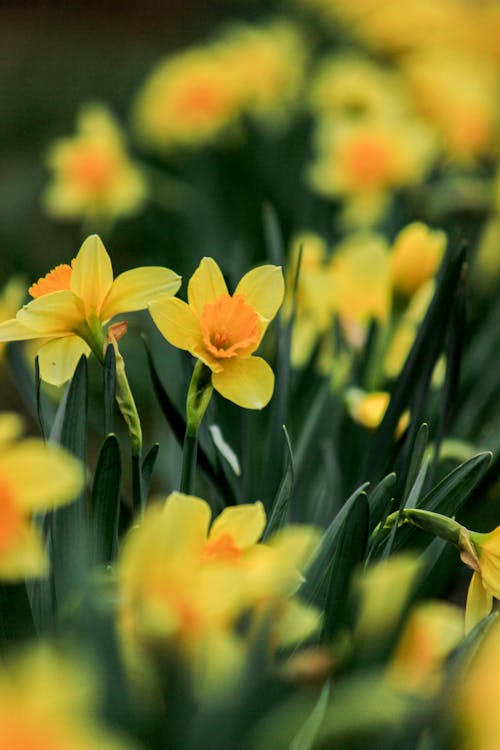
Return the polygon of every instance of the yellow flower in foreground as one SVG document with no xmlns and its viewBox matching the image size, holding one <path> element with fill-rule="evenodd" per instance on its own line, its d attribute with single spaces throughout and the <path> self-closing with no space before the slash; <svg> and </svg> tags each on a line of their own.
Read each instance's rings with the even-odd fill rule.
<svg viewBox="0 0 500 750">
<path fill-rule="evenodd" d="M 146 182 L 138 166 L 134 164 L 126 153 L 124 139 L 119 127 L 105 107 L 97 106 L 87 106 L 80 113 L 77 123 L 77 132 L 75 136 L 57 140 L 50 148 L 47 161 L 52 173 L 52 180 L 45 192 L 44 200 L 48 213 L 61 218 L 93 218 L 112 219 L 135 212 L 143 205 L 147 192 Z"/>
<path fill-rule="evenodd" d="M 93 705 L 93 682 L 87 670 L 81 669 L 47 647 L 37 647 L 0 666 L 0 748 L 8 750 L 94 750 L 98 747 L 102 750 L 130 750 L 132 744 L 107 731 L 99 723 L 97 717 L 97 707 Z"/>
<path fill-rule="evenodd" d="M 446 247 L 446 235 L 443 231 L 431 229 L 421 222 L 414 222 L 405 227 L 396 237 L 391 254 L 391 272 L 393 286 L 396 292 L 406 296 L 410 296 L 435 273 L 440 263 Z"/>
<path fill-rule="evenodd" d="M 428 694 L 436 691 L 440 686 L 444 661 L 451 651 L 458 646 L 464 635 L 463 610 L 453 605 L 439 601 L 428 601 L 419 604 L 413 608 L 406 622 L 388 670 L 388 679 L 399 690 Z"/>
<path fill-rule="evenodd" d="M 267 265 L 256 268 L 244 275 L 232 296 L 228 292 L 223 276 L 216 262 L 211 258 L 203 258 L 188 284 L 188 304 L 177 298 L 161 298 L 148 305 L 152 318 L 162 334 L 172 345 L 188 351 L 212 370 L 212 386 L 224 397 L 245 408 L 261 409 L 270 401 L 274 387 L 274 375 L 271 368 L 262 358 L 253 356 L 259 345 L 270 322 L 275 316 L 282 302 L 284 294 L 284 282 L 281 267 Z"/>
<path fill-rule="evenodd" d="M 468 590 L 466 609 L 466 628 L 467 632 L 491 612 L 493 601 L 493 597 L 500 600 L 500 525 L 490 533 L 469 532 L 476 558 L 462 554 L 462 558 L 474 571 Z"/>
<path fill-rule="evenodd" d="M 31 520 L 31 514 L 45 511 L 71 501 L 82 488 L 84 480 L 83 465 L 59 446 L 45 444 L 42 440 L 33 438 L 18 440 L 22 430 L 22 422 L 16 414 L 0 414 L 0 580 L 14 580 L 41 575 L 46 572 L 48 563 L 40 535 Z"/>
<path fill-rule="evenodd" d="M 139 92 L 134 107 L 134 121 L 138 136 L 145 144 L 161 150 L 179 146 L 191 146 L 212 141 L 236 120 L 238 113 L 238 95 L 233 72 L 219 49 L 215 46 L 186 50 L 167 58 L 156 66 Z"/>
<path fill-rule="evenodd" d="M 42 340 L 38 354 L 42 379 L 54 385 L 60 385 L 70 378 L 82 354 L 88 356 L 91 349 L 102 363 L 106 336 L 103 327 L 109 320 L 117 315 L 146 308 L 149 302 L 161 295 L 174 295 L 180 285 L 180 277 L 169 269 L 160 267 L 144 267 L 126 271 L 114 279 L 111 261 L 98 235 L 92 235 L 84 241 L 75 259 L 69 264 L 59 265 L 30 287 L 29 292 L 34 299 L 18 311 L 15 318 L 0 324 L 0 342 L 36 339 Z"/>
<path fill-rule="evenodd" d="M 24 301 L 25 293 L 25 284 L 17 277 L 12 277 L 5 285 L 0 293 L 0 323 L 12 318 Z M 5 345 L 0 341 L 0 361 L 3 356 Z"/>
<path fill-rule="evenodd" d="M 368 429 L 372 430 L 376 429 L 382 420 L 388 407 L 390 399 L 390 393 L 382 391 L 367 393 L 361 389 L 349 388 L 346 394 L 346 400 L 349 411 L 352 417 L 355 421 Z M 399 437 L 405 430 L 409 423 L 409 413 L 407 410 L 400 418 L 396 431 L 396 436 Z"/>
<path fill-rule="evenodd" d="M 118 566 L 118 574 L 121 590 L 121 625 L 126 642 L 160 642 L 180 648 L 198 673 L 215 673 L 220 676 L 232 674 L 240 666 L 244 647 L 242 636 L 237 634 L 235 626 L 244 613 L 258 614 L 268 610 L 275 617 L 274 634 L 279 643 L 297 642 L 315 630 L 319 623 L 318 613 L 291 598 L 302 581 L 301 573 L 317 541 L 317 533 L 306 527 L 288 527 L 264 544 L 258 544 L 267 520 L 262 504 L 257 503 L 226 508 L 211 524 L 211 509 L 203 499 L 173 492 L 163 506 L 150 506 L 139 526 L 133 529 L 126 539 Z"/>
</svg>

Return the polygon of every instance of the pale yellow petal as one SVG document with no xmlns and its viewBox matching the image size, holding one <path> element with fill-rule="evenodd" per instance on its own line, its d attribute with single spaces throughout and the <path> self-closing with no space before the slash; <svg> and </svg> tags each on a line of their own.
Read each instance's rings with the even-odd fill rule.
<svg viewBox="0 0 500 750">
<path fill-rule="evenodd" d="M 0 473 L 12 487 L 17 501 L 25 511 L 40 511 L 59 506 L 73 500 L 83 487 L 84 479 L 83 465 L 69 453 L 56 445 L 49 445 L 38 439 L 32 438 L 20 442 L 7 449 L 0 458 Z"/>
<path fill-rule="evenodd" d="M 17 319 L 21 325 L 36 332 L 38 337 L 58 336 L 73 332 L 82 321 L 84 317 L 84 312 L 81 303 L 71 290 L 62 290 L 46 294 L 30 302 L 17 313 Z"/>
<path fill-rule="evenodd" d="M 38 352 L 40 372 L 40 376 L 42 380 L 53 385 L 60 386 L 71 378 L 82 355 L 88 356 L 90 352 L 89 346 L 79 337 L 75 335 L 68 335 L 68 336 L 57 338 L 44 344 Z"/>
<path fill-rule="evenodd" d="M 70 285 L 71 291 L 83 301 L 87 315 L 92 312 L 98 315 L 100 314 L 102 305 L 113 284 L 113 272 L 110 258 L 99 236 L 94 234 L 88 237 L 82 245 L 74 262 Z"/>
<path fill-rule="evenodd" d="M 285 605 L 283 610 L 278 616 L 276 628 L 274 634 L 277 644 L 281 647 L 287 647 L 298 644 L 318 631 L 322 623 L 322 616 L 320 612 L 313 607 L 306 605 L 295 599 L 290 599 Z"/>
<path fill-rule="evenodd" d="M 257 543 L 261 537 L 264 531 L 266 522 L 266 515 L 262 502 L 255 502 L 257 503 L 247 504 L 225 508 L 222 512 L 215 520 L 210 530 L 209 541 L 212 541 L 224 534 L 230 535 L 238 547 L 243 549 Z"/>
<path fill-rule="evenodd" d="M 214 388 L 224 397 L 242 407 L 252 409 L 261 409 L 267 405 L 272 396 L 274 388 L 274 374 L 270 366 L 261 357 L 251 357 L 243 359 L 235 358 L 224 364 L 224 369 L 220 372 L 213 372 L 212 381 Z"/>
<path fill-rule="evenodd" d="M 39 331 L 35 331 L 21 324 L 18 319 L 14 318 L 0 323 L 0 342 L 17 341 L 29 340 L 38 338 L 45 337 L 47 333 L 40 333 Z"/>
<path fill-rule="evenodd" d="M 319 545 L 321 535 L 318 530 L 310 526 L 289 524 L 266 541 L 277 553 L 284 561 L 302 571 L 307 567 Z"/>
<path fill-rule="evenodd" d="M 4 413 L 0 415 L 0 451 L 3 451 L 8 445 L 16 440 L 23 433 L 23 420 L 18 414 L 8 412 L 10 413 Z"/>
<path fill-rule="evenodd" d="M 476 626 L 479 622 L 490 614 L 492 607 L 493 600 L 492 596 L 484 586 L 481 577 L 479 573 L 474 572 L 470 583 L 467 596 L 465 616 L 465 630 L 466 634 Z"/>
<path fill-rule="evenodd" d="M 228 294 L 228 290 L 222 273 L 215 260 L 209 257 L 204 257 L 188 283 L 188 298 L 189 304 L 198 315 L 201 315 L 205 304 L 215 302 L 220 296 Z"/>
<path fill-rule="evenodd" d="M 197 497 L 183 494 L 178 492 L 173 492 L 168 496 L 164 506 L 162 522 L 167 532 L 165 543 L 169 556 L 181 555 L 186 557 L 188 561 L 194 557 L 198 560 L 206 542 L 211 516 L 211 511 L 207 502 Z"/>
<path fill-rule="evenodd" d="M 158 299 L 149 305 L 149 310 L 154 322 L 162 334 L 172 345 L 185 350 L 191 350 L 196 346 L 202 346 L 202 335 L 199 321 L 190 306 L 178 298 L 172 297 Z"/>
<path fill-rule="evenodd" d="M 235 290 L 235 294 L 245 294 L 246 302 L 253 307 L 260 315 L 268 320 L 273 319 L 277 312 L 283 301 L 285 288 L 283 275 L 281 267 L 272 265 L 265 265 L 254 269 L 243 276 Z"/>
<path fill-rule="evenodd" d="M 0 581 L 19 581 L 25 578 L 41 577 L 48 572 L 48 560 L 38 530 L 28 521 L 21 525 L 15 539 L 9 547 L 0 551 Z"/>
<path fill-rule="evenodd" d="M 107 320 L 119 314 L 144 309 L 154 300 L 162 295 L 169 296 L 174 295 L 180 287 L 181 279 L 175 272 L 163 267 L 141 267 L 124 272 L 116 278 L 108 295 L 103 304 L 101 314 L 103 319 Z"/>
</svg>

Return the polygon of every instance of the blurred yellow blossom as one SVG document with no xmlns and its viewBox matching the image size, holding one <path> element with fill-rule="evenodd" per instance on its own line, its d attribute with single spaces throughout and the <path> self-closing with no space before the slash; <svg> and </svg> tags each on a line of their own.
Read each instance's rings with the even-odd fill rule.
<svg viewBox="0 0 500 750">
<path fill-rule="evenodd" d="M 464 635 L 463 610 L 446 602 L 436 601 L 425 601 L 415 606 L 410 613 L 388 667 L 388 679 L 399 690 L 428 694 L 436 691 L 441 686 L 444 661 L 451 651 L 459 645 Z"/>
<path fill-rule="evenodd" d="M 77 120 L 77 132 L 75 136 L 58 139 L 52 144 L 46 161 L 52 173 L 51 181 L 47 187 L 44 196 L 45 207 L 50 214 L 59 218 L 94 220 L 112 220 L 135 212 L 141 208 L 147 195 L 147 184 L 139 167 L 133 163 L 126 152 L 124 136 L 109 111 L 104 106 L 88 105 L 81 110 Z"/>
<path fill-rule="evenodd" d="M 493 597 L 500 600 L 500 526 L 488 533 L 468 532 L 472 543 L 472 555 L 469 550 L 461 551 L 462 560 L 474 570 L 468 591 L 466 609 L 466 632 L 470 630 L 479 622 L 490 613 L 493 603 Z"/>
<path fill-rule="evenodd" d="M 398 188 L 411 187 L 423 180 L 431 165 L 435 152 L 434 140 L 430 131 L 420 122 L 411 118 L 377 119 L 349 124 L 343 123 L 338 124 L 327 119 L 320 124 L 316 139 L 316 158 L 309 170 L 309 180 L 314 190 L 327 196 L 346 200 L 345 215 L 346 223 L 357 225 L 373 224 L 383 215 L 392 192 Z"/>
<path fill-rule="evenodd" d="M 10 659 L 0 667 L 0 747 L 11 750 L 92 750 L 98 747 L 103 750 L 130 750 L 133 744 L 101 726 L 98 717 L 94 681 L 88 668 L 81 668 L 47 646 L 41 645 Z"/>
<path fill-rule="evenodd" d="M 358 388 L 349 388 L 346 393 L 346 402 L 351 416 L 356 422 L 370 430 L 376 429 L 382 420 L 389 404 L 390 396 L 388 392 L 382 391 L 366 392 Z M 396 431 L 396 436 L 399 437 L 405 430 L 409 423 L 409 412 L 407 411 L 400 417 Z"/>
<path fill-rule="evenodd" d="M 243 111 L 260 118 L 271 120 L 280 121 L 290 108 L 297 105 L 304 80 L 308 54 L 304 38 L 297 26 L 286 20 L 276 20 L 266 25 L 243 25 L 232 27 L 221 37 L 221 51 L 227 68 L 233 73 L 236 86 L 239 105 Z"/>
<path fill-rule="evenodd" d="M 234 122 L 239 113 L 239 93 L 233 70 L 227 63 L 221 47 L 214 45 L 177 52 L 158 63 L 148 77 L 139 92 L 134 105 L 133 118 L 138 137 L 145 145 L 161 150 L 179 146 L 190 146 L 206 143 L 215 139 Z"/>
<path fill-rule="evenodd" d="M 0 342 L 36 339 L 42 340 L 38 352 L 41 378 L 54 385 L 60 385 L 71 377 L 81 356 L 88 356 L 91 349 L 102 363 L 104 355 L 105 335 L 103 327 L 110 319 L 119 314 L 144 309 L 155 297 L 175 294 L 180 285 L 180 277 L 171 270 L 160 267 L 144 267 L 126 271 L 114 279 L 111 261 L 101 240 L 97 235 L 91 235 L 83 243 L 76 257 L 70 264 L 59 265 L 30 287 L 29 292 L 34 299 L 19 310 L 13 319 L 0 323 Z"/>
<path fill-rule="evenodd" d="M 20 307 L 25 299 L 26 289 L 25 284 L 20 277 L 12 277 L 4 286 L 0 293 L 0 323 L 4 322 L 12 318 Z M 0 361 L 3 356 L 5 343 L 0 341 Z"/>
<path fill-rule="evenodd" d="M 259 617 L 271 609 L 277 616 L 275 636 L 277 644 L 296 642 L 313 632 L 319 625 L 319 616 L 316 611 L 291 599 L 303 579 L 301 573 L 318 540 L 317 533 L 306 527 L 288 527 L 264 544 L 258 543 L 267 521 L 262 503 L 228 507 L 211 523 L 211 509 L 203 499 L 173 492 L 163 505 L 153 505 L 147 511 L 139 526 L 131 531 L 124 544 L 118 569 L 121 592 L 121 620 L 124 637 L 146 644 L 150 641 L 173 645 L 184 654 L 197 674 L 205 679 L 230 677 L 239 668 L 244 652 L 244 639 L 234 630 L 239 618 L 248 611 Z"/>
<path fill-rule="evenodd" d="M 213 387 L 224 397 L 245 408 L 261 409 L 270 401 L 274 387 L 274 373 L 266 361 L 253 355 L 259 346 L 268 326 L 280 307 L 284 296 L 284 282 L 281 267 L 270 265 L 260 266 L 245 274 L 238 284 L 234 293 L 230 295 L 220 268 L 212 258 L 204 257 L 188 283 L 188 304 L 177 298 L 162 298 L 152 302 L 149 308 L 153 319 L 162 334 L 172 345 L 188 351 L 212 370 L 211 380 Z"/>
<path fill-rule="evenodd" d="M 472 267 L 472 278 L 481 291 L 489 292 L 493 291 L 500 281 L 500 217 L 498 214 L 488 221 L 481 232 L 479 243 Z M 497 187 L 498 197 L 498 206 L 500 214 L 500 191 Z M 500 189 L 500 178 L 498 179 L 498 185 Z"/>
<path fill-rule="evenodd" d="M 384 358 L 384 372 L 390 378 L 396 378 L 404 364 L 415 339 L 419 326 L 427 311 L 435 290 L 435 279 L 430 279 L 418 288 L 411 298 L 408 305 L 391 336 Z"/>
<path fill-rule="evenodd" d="M 36 577 L 46 573 L 48 562 L 39 532 L 31 520 L 31 514 L 48 510 L 73 500 L 82 488 L 84 481 L 83 466 L 65 450 L 55 445 L 48 445 L 38 438 L 21 439 L 22 421 L 14 414 L 5 413 L 0 416 L 0 580 L 17 580 L 27 577 Z"/>
<path fill-rule="evenodd" d="M 410 296 L 436 272 L 445 250 L 446 244 L 446 234 L 440 230 L 433 230 L 421 222 L 413 222 L 402 229 L 394 240 L 391 255 L 391 272 L 393 288 L 398 293 L 405 296 Z"/>
</svg>

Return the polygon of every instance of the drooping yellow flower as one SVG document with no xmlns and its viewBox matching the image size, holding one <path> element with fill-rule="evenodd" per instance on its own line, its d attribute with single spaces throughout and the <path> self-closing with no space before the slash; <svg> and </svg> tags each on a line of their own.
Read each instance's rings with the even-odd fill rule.
<svg viewBox="0 0 500 750">
<path fill-rule="evenodd" d="M 284 282 L 281 268 L 270 265 L 261 266 L 243 275 L 232 297 L 228 292 L 224 278 L 216 262 L 211 258 L 204 258 L 188 283 L 188 304 L 177 298 L 161 298 L 148 305 L 152 318 L 162 334 L 172 345 L 188 351 L 212 370 L 212 386 L 224 397 L 245 408 L 261 409 L 270 401 L 274 387 L 274 375 L 269 365 L 261 358 L 254 355 L 270 322 L 275 316 L 282 302 L 284 294 Z"/>
<path fill-rule="evenodd" d="M 433 230 L 421 222 L 415 222 L 406 226 L 396 237 L 391 254 L 391 273 L 393 287 L 397 293 L 406 296 L 410 296 L 436 272 L 446 247 L 446 234 L 440 230 Z"/>
<path fill-rule="evenodd" d="M 385 391 L 379 391 L 367 393 L 361 389 L 355 388 L 349 388 L 346 394 L 346 401 L 350 414 L 355 421 L 370 430 L 375 430 L 382 420 L 389 404 L 390 398 L 390 394 Z M 409 413 L 407 410 L 400 418 L 396 430 L 396 436 L 399 437 L 405 430 L 409 423 Z"/>
<path fill-rule="evenodd" d="M 150 506 L 139 526 L 131 531 L 123 547 L 118 569 L 121 592 L 121 623 L 125 640 L 146 644 L 152 641 L 176 647 L 186 656 L 197 674 L 229 676 L 240 666 L 244 651 L 243 639 L 235 632 L 235 625 L 244 613 L 258 614 L 265 610 L 277 616 L 275 636 L 279 643 L 297 642 L 319 626 L 318 612 L 291 599 L 302 579 L 301 572 L 317 541 L 317 534 L 305 527 L 289 527 L 265 544 L 258 544 L 267 520 L 262 504 L 257 503 L 227 508 L 210 524 L 211 512 L 208 502 L 196 497 L 173 492 L 163 506 Z M 289 606 L 293 607 L 295 617 L 289 617 Z"/>
<path fill-rule="evenodd" d="M 289 21 L 277 20 L 264 26 L 248 25 L 241 25 L 230 28 L 221 39 L 221 52 L 227 66 L 233 73 L 240 107 L 246 113 L 268 120 L 280 121 L 292 107 L 296 105 L 304 82 L 307 53 L 305 42 L 298 28 Z"/>
<path fill-rule="evenodd" d="M 77 135 L 56 140 L 49 150 L 47 161 L 52 173 L 52 179 L 44 194 L 45 207 L 50 214 L 59 218 L 73 218 L 111 220 L 136 212 L 143 204 L 147 194 L 146 181 L 138 166 L 134 164 L 127 154 L 123 135 L 112 116 L 104 106 L 85 106 L 77 119 Z"/>
<path fill-rule="evenodd" d="M 180 285 L 180 277 L 171 270 L 160 267 L 144 267 L 126 271 L 114 279 L 111 261 L 98 235 L 91 235 L 83 243 L 75 259 L 69 264 L 59 265 L 30 287 L 29 292 L 34 299 L 19 310 L 15 318 L 0 324 L 0 341 L 39 339 L 42 343 L 38 352 L 42 380 L 59 386 L 71 377 L 78 361 L 82 355 L 88 356 L 91 349 L 102 362 L 105 340 L 104 325 L 116 315 L 143 309 L 156 297 L 175 294 Z"/>
<path fill-rule="evenodd" d="M 0 580 L 16 580 L 43 575 L 47 569 L 48 562 L 38 530 L 31 521 L 31 514 L 45 511 L 73 500 L 83 486 L 84 474 L 82 465 L 66 451 L 56 445 L 47 445 L 41 439 L 29 438 L 21 441 L 22 423 L 17 414 L 0 414 Z"/>
<path fill-rule="evenodd" d="M 133 744 L 104 728 L 99 722 L 94 697 L 95 687 L 88 669 L 81 668 L 47 646 L 39 646 L 9 660 L 0 667 L 0 747 L 7 750 L 93 750 L 97 747 L 103 750 L 131 750 Z"/>
<path fill-rule="evenodd" d="M 469 532 L 476 556 L 472 557 L 462 553 L 462 558 L 474 571 L 468 590 L 466 609 L 466 628 L 467 632 L 491 612 L 493 601 L 493 597 L 500 600 L 500 526 L 488 533 Z"/>
<path fill-rule="evenodd" d="M 442 681 L 442 669 L 446 658 L 453 649 L 459 645 L 464 635 L 463 610 L 446 602 L 436 601 L 427 601 L 416 605 L 412 610 L 406 622 L 388 669 L 388 678 L 396 689 L 415 693 L 432 694 L 438 689 Z"/>
<path fill-rule="evenodd" d="M 134 121 L 137 135 L 144 144 L 160 151 L 178 146 L 187 147 L 206 143 L 215 139 L 233 123 L 239 114 L 238 92 L 233 72 L 216 44 L 205 48 L 193 48 L 168 57 L 155 67 L 139 92 L 134 107 Z"/>
<path fill-rule="evenodd" d="M 352 123 L 343 122 L 339 124 L 326 118 L 321 124 L 316 137 L 317 156 L 309 170 L 309 181 L 314 190 L 326 196 L 345 199 L 347 203 L 345 218 L 346 222 L 353 225 L 369 225 L 378 220 L 385 210 L 391 191 L 417 184 L 424 178 L 430 167 L 434 154 L 434 139 L 428 129 L 420 121 L 406 118 L 376 119 Z"/>
<path fill-rule="evenodd" d="M 5 285 L 0 293 L 0 323 L 10 319 L 14 316 L 24 300 L 25 296 L 25 285 L 19 277 L 12 277 Z M 5 344 L 0 341 L 0 361 L 4 352 Z"/>
</svg>

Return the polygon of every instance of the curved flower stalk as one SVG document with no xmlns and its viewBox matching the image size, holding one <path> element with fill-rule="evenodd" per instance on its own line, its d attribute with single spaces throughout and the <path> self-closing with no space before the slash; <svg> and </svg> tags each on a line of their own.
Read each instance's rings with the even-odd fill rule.
<svg viewBox="0 0 500 750">
<path fill-rule="evenodd" d="M 276 646 L 295 643 L 314 632 L 319 625 L 319 612 L 292 598 L 303 579 L 301 574 L 317 542 L 317 533 L 309 527 L 288 527 L 264 544 L 258 543 L 266 523 L 266 516 L 261 502 L 227 508 L 211 523 L 211 511 L 207 502 L 196 497 L 173 492 L 163 505 L 153 505 L 147 509 L 140 525 L 132 530 L 124 544 L 118 566 L 118 576 L 121 589 L 121 625 L 125 643 L 132 647 L 153 645 L 164 648 L 174 648 L 183 654 L 198 677 L 211 683 L 233 679 L 241 666 L 248 638 L 266 615 L 271 617 L 271 635 Z M 245 613 L 249 617 L 247 636 L 235 627 Z"/>
<path fill-rule="evenodd" d="M 82 464 L 61 447 L 46 444 L 40 439 L 31 438 L 19 440 L 22 429 L 22 421 L 16 414 L 0 414 L 0 580 L 19 580 L 25 577 L 37 577 L 47 572 L 48 562 L 40 535 L 31 520 L 31 514 L 45 511 L 67 503 L 74 499 L 80 491 L 84 482 L 84 472 Z"/>
<path fill-rule="evenodd" d="M 144 267 L 127 271 L 114 278 L 111 261 L 99 236 L 91 235 L 83 243 L 75 259 L 69 264 L 59 265 L 30 287 L 29 292 L 34 299 L 19 310 L 14 318 L 0 324 L 0 342 L 40 339 L 39 358 L 41 379 L 55 385 L 60 385 L 71 378 L 77 363 L 82 355 L 88 356 L 91 350 L 102 364 L 104 357 L 105 335 L 104 326 L 117 315 L 146 308 L 149 302 L 159 296 L 175 294 L 180 285 L 180 277 L 169 269 L 158 267 Z"/>
<path fill-rule="evenodd" d="M 0 669 L 0 747 L 5 748 L 41 748 L 50 748 L 54 750 L 92 750 L 97 747 L 103 750 L 131 750 L 134 744 L 106 730 L 97 719 L 97 703 L 95 693 L 95 680 L 87 667 L 83 668 L 46 646 L 40 645 L 9 659 Z"/>
</svg>

